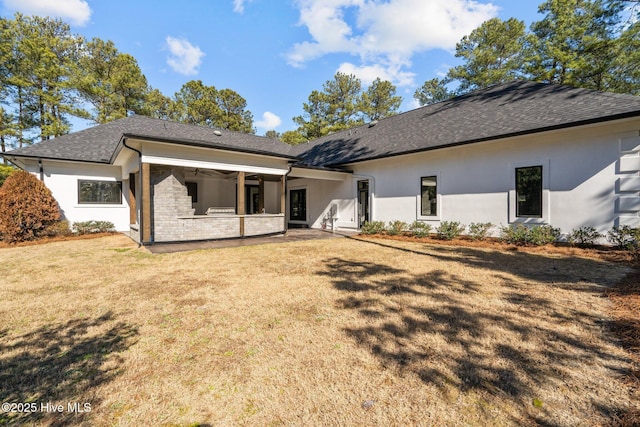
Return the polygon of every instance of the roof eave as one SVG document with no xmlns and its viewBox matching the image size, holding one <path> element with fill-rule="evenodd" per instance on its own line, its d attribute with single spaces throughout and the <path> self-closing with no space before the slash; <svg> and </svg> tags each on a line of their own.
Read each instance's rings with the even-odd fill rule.
<svg viewBox="0 0 640 427">
<path fill-rule="evenodd" d="M 124 133 L 122 138 L 129 138 L 152 142 L 161 142 L 184 145 L 203 148 L 216 149 L 251 154 L 261 155 L 274 157 L 293 160 L 299 160 L 299 157 L 262 150 L 256 150 L 239 147 L 236 147 L 224 144 L 206 143 L 196 140 L 173 138 L 161 138 L 145 135 L 141 135 L 133 133 Z"/>
<path fill-rule="evenodd" d="M 304 169 L 317 170 L 332 172 L 349 173 L 353 173 L 352 171 L 345 169 L 341 167 L 317 166 L 302 164 L 304 163 L 294 163 L 292 166 L 296 168 Z"/>
<path fill-rule="evenodd" d="M 9 161 L 12 161 L 12 158 L 28 159 L 37 160 L 42 160 L 59 161 L 68 162 L 85 163 L 106 165 L 111 164 L 111 160 L 103 160 L 99 161 L 82 159 L 64 158 L 47 156 L 37 155 L 16 154 L 12 154 L 12 152 L 6 152 L 0 153 L 0 157 L 1 156 Z"/>
</svg>

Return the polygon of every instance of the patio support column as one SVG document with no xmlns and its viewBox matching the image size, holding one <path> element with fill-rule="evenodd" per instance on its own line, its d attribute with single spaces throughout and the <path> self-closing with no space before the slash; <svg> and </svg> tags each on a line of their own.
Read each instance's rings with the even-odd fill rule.
<svg viewBox="0 0 640 427">
<path fill-rule="evenodd" d="M 286 211 L 286 175 L 281 176 L 281 188 L 280 209 L 280 213 L 285 215 Z"/>
<path fill-rule="evenodd" d="M 238 172 L 237 181 L 237 214 L 240 215 L 240 236 L 243 237 L 244 235 L 244 230 L 245 220 L 244 215 L 246 214 L 245 209 L 245 172 Z"/>
<path fill-rule="evenodd" d="M 264 213 L 265 211 L 265 196 L 264 192 L 265 188 L 264 181 L 264 176 L 259 174 L 258 179 L 259 192 L 258 199 L 259 197 L 258 204 L 258 213 Z"/>
<path fill-rule="evenodd" d="M 141 214 L 142 220 L 141 243 L 149 243 L 151 240 L 151 191 L 150 168 L 150 163 L 142 163 L 141 167 L 142 181 L 142 190 L 141 188 L 142 198 Z"/>
</svg>

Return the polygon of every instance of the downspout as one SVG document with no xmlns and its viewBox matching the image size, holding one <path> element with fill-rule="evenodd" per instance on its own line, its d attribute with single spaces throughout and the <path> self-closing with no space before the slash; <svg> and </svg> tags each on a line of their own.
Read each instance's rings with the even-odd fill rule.
<svg viewBox="0 0 640 427">
<path fill-rule="evenodd" d="M 286 233 L 288 229 L 288 222 L 286 221 L 287 215 L 287 205 L 288 181 L 287 179 L 288 175 L 292 172 L 292 168 L 293 166 L 290 162 L 288 165 L 288 170 L 284 175 L 285 184 L 284 189 L 284 198 L 285 202 L 284 211 L 284 232 Z"/>
<path fill-rule="evenodd" d="M 356 219 L 357 217 L 357 202 L 358 198 L 357 191 L 358 191 L 357 186 L 357 181 L 359 177 L 365 179 L 370 180 L 371 184 L 369 198 L 370 217 L 370 221 L 373 222 L 374 220 L 374 211 L 375 189 L 375 178 L 374 176 L 358 174 L 351 175 L 356 179 Z"/>
<path fill-rule="evenodd" d="M 142 172 L 142 152 L 132 147 L 127 145 L 127 138 L 123 138 L 123 146 L 137 153 L 138 153 L 139 165 L 139 169 L 138 177 L 139 181 L 140 195 L 139 200 L 142 201 L 144 188 L 143 189 Z M 138 243 L 140 248 L 144 244 L 143 239 L 143 226 L 144 216 L 142 213 L 142 204 L 137 202 L 136 202 L 139 207 L 139 234 L 140 238 Z"/>
<path fill-rule="evenodd" d="M 39 158 L 38 161 L 39 173 L 40 177 L 40 181 L 44 183 L 44 172 L 43 168 L 42 159 Z"/>
</svg>

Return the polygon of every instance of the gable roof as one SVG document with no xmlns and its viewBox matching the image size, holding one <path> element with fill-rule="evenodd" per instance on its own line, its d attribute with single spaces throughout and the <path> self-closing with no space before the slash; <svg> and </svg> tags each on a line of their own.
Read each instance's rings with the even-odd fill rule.
<svg viewBox="0 0 640 427">
<path fill-rule="evenodd" d="M 109 164 L 115 159 L 122 137 L 128 137 L 259 154 L 297 160 L 300 166 L 324 168 L 338 168 L 350 163 L 504 138 L 632 117 L 640 117 L 640 97 L 525 81 L 516 81 L 486 88 L 434 104 L 389 117 L 380 121 L 323 137 L 309 143 L 291 146 L 274 139 L 241 133 L 173 122 L 141 116 L 132 116 L 1 154 L 6 157 L 26 157 L 100 163 Z"/>
<path fill-rule="evenodd" d="M 108 164 L 112 162 L 120 146 L 120 142 L 123 137 L 145 139 L 187 145 L 221 149 L 266 155 L 293 159 L 291 146 L 274 139 L 254 135 L 168 121 L 135 115 L 62 136 L 8 152 L 5 156 L 44 158 Z"/>
<path fill-rule="evenodd" d="M 369 124 L 323 137 L 294 149 L 301 162 L 308 165 L 337 166 L 368 160 L 502 138 L 625 118 L 640 116 L 640 97 L 575 88 L 567 86 L 521 81 L 515 81 L 494 86 L 383 119 L 374 125 Z"/>
</svg>

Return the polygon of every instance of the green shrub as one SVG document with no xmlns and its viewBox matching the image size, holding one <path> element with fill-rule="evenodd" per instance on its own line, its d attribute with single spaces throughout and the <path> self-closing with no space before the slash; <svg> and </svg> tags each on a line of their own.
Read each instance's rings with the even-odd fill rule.
<svg viewBox="0 0 640 427">
<path fill-rule="evenodd" d="M 558 240 L 561 234 L 561 230 L 550 225 L 532 226 L 530 230 L 531 238 L 531 243 L 534 245 L 541 246 L 554 243 Z"/>
<path fill-rule="evenodd" d="M 370 222 L 366 222 L 362 225 L 361 230 L 361 234 L 369 235 L 374 234 L 379 234 L 385 231 L 385 226 L 384 222 L 380 221 L 374 221 Z"/>
<path fill-rule="evenodd" d="M 471 223 L 469 226 L 469 236 L 474 240 L 483 240 L 487 238 L 489 234 L 489 232 L 493 227 L 493 223 Z"/>
<path fill-rule="evenodd" d="M 59 220 L 61 216 L 58 204 L 47 187 L 33 175 L 25 171 L 18 171 L 10 174 L 0 189 L 0 233 L 6 242 L 17 242 L 35 239 L 47 233 L 46 229 Z"/>
<path fill-rule="evenodd" d="M 81 235 L 86 234 L 114 232 L 116 231 L 113 223 L 108 221 L 95 221 L 91 220 L 93 221 L 75 222 L 73 224 L 73 231 L 76 233 Z"/>
<path fill-rule="evenodd" d="M 512 224 L 511 226 L 501 227 L 500 231 L 501 235 L 501 239 L 508 243 L 524 246 L 527 245 L 537 245 L 539 246 L 556 242 L 561 233 L 560 229 L 553 227 L 550 225 L 541 225 L 527 226 L 523 224 Z"/>
<path fill-rule="evenodd" d="M 531 237 L 530 233 L 529 228 L 523 224 L 512 224 L 509 226 L 504 226 L 500 228 L 500 238 L 507 243 L 519 245 L 527 245 L 531 243 Z"/>
<path fill-rule="evenodd" d="M 62 220 L 56 222 L 52 224 L 45 230 L 45 234 L 50 237 L 61 236 L 68 236 L 72 234 L 71 229 L 67 220 Z"/>
<path fill-rule="evenodd" d="M 431 224 L 416 220 L 413 223 L 409 225 L 409 230 L 414 236 L 419 237 L 423 237 L 427 236 L 430 232 L 432 228 Z"/>
<path fill-rule="evenodd" d="M 437 238 L 444 240 L 452 240 L 457 237 L 461 235 L 465 230 L 465 226 L 459 222 L 455 221 L 442 221 L 439 227 L 436 228 Z"/>
<path fill-rule="evenodd" d="M 386 230 L 389 235 L 399 235 L 403 234 L 406 230 L 407 226 L 406 222 L 396 220 L 394 221 L 390 221 Z"/>
<path fill-rule="evenodd" d="M 632 228 L 626 225 L 619 227 L 613 227 L 607 234 L 607 240 L 612 243 L 615 247 L 628 250 L 632 250 L 634 251 L 639 249 L 640 241 L 640 229 L 636 228 Z"/>
<path fill-rule="evenodd" d="M 568 237 L 568 242 L 573 245 L 584 246 L 591 246 L 595 245 L 598 241 L 598 240 L 604 236 L 593 227 L 588 226 L 584 226 L 572 230 Z"/>
<path fill-rule="evenodd" d="M 0 165 L 0 188 L 8 176 L 17 171 L 17 169 L 13 168 L 14 167 L 4 165 Z"/>
</svg>

